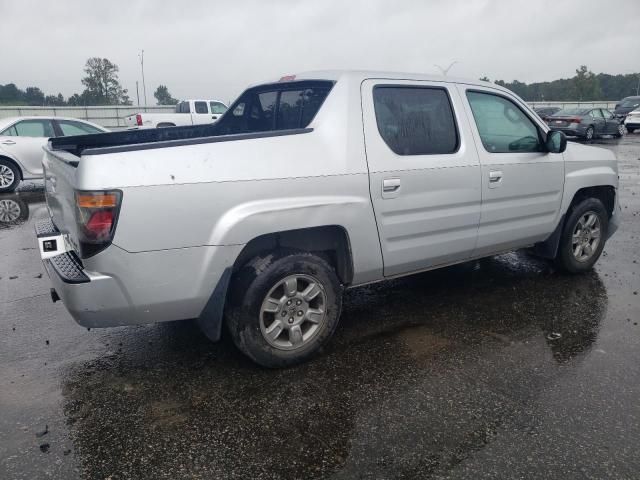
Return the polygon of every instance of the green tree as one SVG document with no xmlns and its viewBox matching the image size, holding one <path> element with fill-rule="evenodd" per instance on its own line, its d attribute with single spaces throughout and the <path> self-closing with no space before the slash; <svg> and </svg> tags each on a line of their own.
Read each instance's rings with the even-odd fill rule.
<svg viewBox="0 0 640 480">
<path fill-rule="evenodd" d="M 486 76 L 484 76 L 478 79 L 481 81 L 491 82 L 490 78 L 485 75 Z"/>
<path fill-rule="evenodd" d="M 24 101 L 27 105 L 36 106 L 44 104 L 45 96 L 43 92 L 37 87 L 27 87 L 24 93 L 23 97 Z"/>
<path fill-rule="evenodd" d="M 176 105 L 178 102 L 178 100 L 172 97 L 168 90 L 167 86 L 163 85 L 159 85 L 154 94 L 158 105 Z"/>
<path fill-rule="evenodd" d="M 82 95 L 85 104 L 108 105 L 117 105 L 119 104 L 130 105 L 131 103 L 126 90 L 120 85 L 118 77 L 118 66 L 114 64 L 105 58 L 92 57 L 87 60 L 84 70 L 87 76 L 82 79 L 82 84 L 86 87 Z"/>
<path fill-rule="evenodd" d="M 576 69 L 576 75 L 573 79 L 575 94 L 578 100 L 595 100 L 600 98 L 602 93 L 600 87 L 598 79 L 594 73 L 588 70 L 587 65 L 581 65 L 580 68 Z"/>
<path fill-rule="evenodd" d="M 44 104 L 47 106 L 64 106 L 67 104 L 62 94 L 60 92 L 57 96 L 55 95 L 48 95 L 45 97 Z"/>
</svg>

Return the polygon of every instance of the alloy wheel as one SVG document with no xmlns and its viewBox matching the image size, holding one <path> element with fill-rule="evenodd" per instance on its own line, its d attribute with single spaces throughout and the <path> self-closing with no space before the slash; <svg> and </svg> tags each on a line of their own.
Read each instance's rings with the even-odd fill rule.
<svg viewBox="0 0 640 480">
<path fill-rule="evenodd" d="M 15 179 L 15 175 L 12 169 L 5 165 L 0 165 L 0 188 L 5 188 L 9 187 L 14 183 Z"/>
<path fill-rule="evenodd" d="M 588 262 L 597 250 L 601 239 L 601 224 L 599 216 L 593 211 L 589 211 L 580 216 L 574 228 L 572 238 L 572 250 L 575 259 L 580 262 Z"/>
<path fill-rule="evenodd" d="M 314 338 L 326 321 L 327 296 L 321 283 L 312 275 L 294 274 L 286 277 L 278 282 L 270 289 L 262 303 L 260 311 L 260 329 L 265 340 L 275 348 L 283 350 L 296 350 L 308 344 Z"/>
</svg>

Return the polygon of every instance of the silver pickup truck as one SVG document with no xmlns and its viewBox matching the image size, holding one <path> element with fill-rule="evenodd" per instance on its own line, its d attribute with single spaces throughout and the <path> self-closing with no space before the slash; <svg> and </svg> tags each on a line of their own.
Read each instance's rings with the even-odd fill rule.
<svg viewBox="0 0 640 480">
<path fill-rule="evenodd" d="M 49 217 L 36 224 L 41 254 L 53 285 L 52 299 L 61 299 L 78 324 L 88 327 L 106 327 L 195 318 L 209 339 L 219 340 L 223 324 L 238 347 L 253 360 L 268 367 L 286 366 L 308 359 L 329 340 L 339 321 L 343 289 L 527 247 L 556 262 L 559 268 L 576 274 L 590 270 L 601 254 L 606 240 L 616 229 L 619 221 L 617 160 L 609 150 L 567 142 L 562 133 L 553 131 L 515 94 L 494 84 L 423 75 L 374 72 L 312 72 L 248 88 L 216 124 L 57 138 L 51 139 L 43 157 Z"/>
</svg>

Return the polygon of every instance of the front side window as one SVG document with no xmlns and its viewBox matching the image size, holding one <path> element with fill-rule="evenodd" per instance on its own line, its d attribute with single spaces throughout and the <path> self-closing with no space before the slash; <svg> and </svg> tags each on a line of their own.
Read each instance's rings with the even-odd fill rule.
<svg viewBox="0 0 640 480">
<path fill-rule="evenodd" d="M 212 102 L 209 102 L 212 115 L 213 114 L 215 114 L 219 115 L 223 114 L 227 111 L 227 107 L 223 104 L 219 102 L 214 101 L 210 101 Z"/>
<path fill-rule="evenodd" d="M 543 150 L 537 126 L 515 103 L 508 99 L 499 95 L 474 91 L 468 91 L 467 96 L 483 146 L 490 153 L 538 152 Z"/>
<path fill-rule="evenodd" d="M 58 120 L 57 122 L 64 136 L 68 136 L 81 135 L 103 133 L 102 131 L 90 125 L 79 122 L 70 121 L 64 120 Z"/>
<path fill-rule="evenodd" d="M 24 120 L 19 122 L 14 125 L 17 135 L 25 137 L 56 137 L 50 120 L 44 120 L 34 119 L 32 120 Z"/>
<path fill-rule="evenodd" d="M 195 107 L 195 112 L 198 114 L 205 114 L 209 113 L 208 110 L 207 103 L 203 101 L 197 101 L 193 103 Z"/>
<path fill-rule="evenodd" d="M 215 125 L 216 131 L 223 135 L 272 131 L 277 130 L 305 128 L 312 120 L 331 90 L 333 83 L 328 81 L 300 81 L 257 87 L 247 90 L 232 104 L 230 115 L 223 116 Z"/>
<path fill-rule="evenodd" d="M 374 88 L 373 96 L 376 119 L 379 132 L 384 141 L 395 154 L 403 155 L 451 154 L 458 150 L 458 135 L 454 115 L 449 97 L 445 89 L 440 88 L 393 86 L 379 86 Z"/>
</svg>

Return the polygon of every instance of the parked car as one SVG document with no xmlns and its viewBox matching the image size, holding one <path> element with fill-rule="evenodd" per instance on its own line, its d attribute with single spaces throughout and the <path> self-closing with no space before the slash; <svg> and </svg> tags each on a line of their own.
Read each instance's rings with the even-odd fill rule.
<svg viewBox="0 0 640 480">
<path fill-rule="evenodd" d="M 623 99 L 615 105 L 614 113 L 616 117 L 623 118 L 632 111 L 640 107 L 640 96 L 631 96 Z"/>
<path fill-rule="evenodd" d="M 225 113 L 228 107 L 222 102 L 215 100 L 186 100 L 178 103 L 175 108 L 175 113 L 138 113 L 125 117 L 125 124 L 130 128 L 158 128 L 191 125 L 214 123 Z"/>
<path fill-rule="evenodd" d="M 539 255 L 554 259 L 559 268 L 574 273 L 590 271 L 619 222 L 617 159 L 609 150 L 567 142 L 563 132 L 553 131 L 517 96 L 505 88 L 471 80 L 458 82 L 449 77 L 360 72 L 314 72 L 247 89 L 219 122 L 212 125 L 145 130 L 51 140 L 45 151 L 46 189 L 49 217 L 36 225 L 40 251 L 53 286 L 52 300 L 61 299 L 75 320 L 86 327 L 105 327 L 195 318 L 208 337 L 217 341 L 224 323 L 239 349 L 262 366 L 277 367 L 298 363 L 317 353 L 333 334 L 339 320 L 344 289 L 531 246 Z"/>
<path fill-rule="evenodd" d="M 98 125 L 86 121 L 73 118 L 53 117 L 16 117 L 0 119 L 0 193 L 14 191 L 22 180 L 26 180 L 42 178 L 42 164 L 43 148 L 47 143 L 48 138 L 76 135 L 81 135 L 108 132 L 108 130 Z"/>
<path fill-rule="evenodd" d="M 632 133 L 636 130 L 640 130 L 640 108 L 638 108 L 628 113 L 624 121 L 624 124 L 626 128 L 627 132 Z"/>
<path fill-rule="evenodd" d="M 561 108 L 559 107 L 536 107 L 538 108 L 534 108 L 534 110 L 540 117 L 541 119 L 546 121 L 549 116 L 561 110 Z"/>
<path fill-rule="evenodd" d="M 571 108 L 561 110 L 547 118 L 547 124 L 554 130 L 562 131 L 565 135 L 572 136 L 581 137 L 587 140 L 591 140 L 602 135 L 612 135 L 619 138 L 623 136 L 626 131 L 624 126 L 621 120 L 613 115 L 610 111 L 600 108 Z"/>
</svg>

